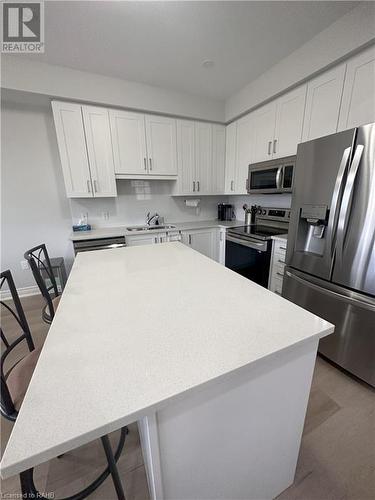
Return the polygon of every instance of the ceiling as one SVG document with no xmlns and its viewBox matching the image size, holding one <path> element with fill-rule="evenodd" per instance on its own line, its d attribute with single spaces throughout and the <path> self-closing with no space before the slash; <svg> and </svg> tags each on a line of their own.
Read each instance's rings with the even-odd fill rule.
<svg viewBox="0 0 375 500">
<path fill-rule="evenodd" d="M 24 56 L 44 62 L 163 87 L 218 99 L 225 99 L 253 80 L 357 5 L 359 2 L 339 1 L 260 1 L 256 2 L 218 1 L 155 2 L 129 1 L 45 1 L 45 54 Z M 206 68 L 201 65 L 204 60 L 214 61 L 213 67 Z"/>
</svg>

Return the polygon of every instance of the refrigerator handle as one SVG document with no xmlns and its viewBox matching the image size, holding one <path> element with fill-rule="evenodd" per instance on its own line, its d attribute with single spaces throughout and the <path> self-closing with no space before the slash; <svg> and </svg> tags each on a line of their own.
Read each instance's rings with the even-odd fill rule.
<svg viewBox="0 0 375 500">
<path fill-rule="evenodd" d="M 348 175 L 342 199 L 341 208 L 339 215 L 337 229 L 337 255 L 339 263 L 342 264 L 343 249 L 348 223 L 352 201 L 355 180 L 357 175 L 360 162 L 363 153 L 364 147 L 363 145 L 357 145 L 354 156 Z"/>
<path fill-rule="evenodd" d="M 330 209 L 330 214 L 328 226 L 327 231 L 327 240 L 328 250 L 332 258 L 334 249 L 334 239 L 338 216 L 339 200 L 341 190 L 344 176 L 350 156 L 351 152 L 351 147 L 349 147 L 344 150 L 340 164 L 336 180 L 331 202 Z"/>
</svg>

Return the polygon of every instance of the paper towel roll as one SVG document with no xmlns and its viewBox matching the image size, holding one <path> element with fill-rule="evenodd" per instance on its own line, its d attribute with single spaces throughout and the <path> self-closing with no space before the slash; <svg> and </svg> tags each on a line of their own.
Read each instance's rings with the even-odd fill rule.
<svg viewBox="0 0 375 500">
<path fill-rule="evenodd" d="M 189 207 L 197 208 L 198 207 L 200 203 L 200 199 L 186 199 L 185 202 L 186 206 Z"/>
</svg>

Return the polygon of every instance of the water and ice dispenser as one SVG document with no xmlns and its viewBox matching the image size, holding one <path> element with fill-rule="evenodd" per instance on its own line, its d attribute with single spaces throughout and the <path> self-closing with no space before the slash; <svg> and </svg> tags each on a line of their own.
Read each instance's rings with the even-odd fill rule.
<svg viewBox="0 0 375 500">
<path fill-rule="evenodd" d="M 296 251 L 306 252 L 318 255 L 323 255 L 326 242 L 327 232 L 326 230 L 328 221 L 329 213 L 328 207 L 325 205 L 302 205 L 300 208 L 296 245 Z"/>
</svg>

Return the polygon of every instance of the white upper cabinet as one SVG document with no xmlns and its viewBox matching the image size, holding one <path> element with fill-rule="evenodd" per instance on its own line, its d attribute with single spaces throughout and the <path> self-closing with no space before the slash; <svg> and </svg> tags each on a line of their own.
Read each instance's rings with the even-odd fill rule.
<svg viewBox="0 0 375 500">
<path fill-rule="evenodd" d="M 196 122 L 195 127 L 196 160 L 196 172 L 195 181 L 196 179 L 195 191 L 203 194 L 211 192 L 212 162 L 213 155 L 212 154 L 212 124 L 200 122 Z"/>
<path fill-rule="evenodd" d="M 110 197 L 117 196 L 112 146 L 109 119 L 108 110 L 104 108 L 91 106 L 83 106 L 82 108 L 84 125 L 86 136 L 87 147 L 94 197 Z"/>
<path fill-rule="evenodd" d="M 144 114 L 118 110 L 109 110 L 115 168 L 115 173 L 124 175 L 133 174 L 144 175 L 148 173 L 148 160 L 146 147 L 145 124 Z"/>
<path fill-rule="evenodd" d="M 62 167 L 67 195 L 72 198 L 91 197 L 111 197 L 117 195 L 115 179 L 108 111 L 103 108 L 56 101 L 52 101 L 52 106 Z"/>
<path fill-rule="evenodd" d="M 175 119 L 154 115 L 146 115 L 145 119 L 148 160 L 148 171 L 150 175 L 177 175 L 177 142 L 176 121 Z"/>
<path fill-rule="evenodd" d="M 185 120 L 177 120 L 177 150 L 178 172 L 177 191 L 180 193 L 193 193 L 195 188 L 195 124 L 193 121 Z"/>
<path fill-rule="evenodd" d="M 213 124 L 212 127 L 212 164 L 211 187 L 211 192 L 220 194 L 224 192 L 225 172 L 225 149 L 226 145 L 225 138 L 225 127 L 222 125 Z"/>
<path fill-rule="evenodd" d="M 235 188 L 236 167 L 237 135 L 237 121 L 230 123 L 226 128 L 226 142 L 225 165 L 225 193 L 234 194 Z"/>
<path fill-rule="evenodd" d="M 252 113 L 238 120 L 237 125 L 237 142 L 236 149 L 237 149 L 236 160 L 235 194 L 246 194 L 247 192 L 246 186 L 248 175 L 248 167 L 253 161 L 255 139 L 254 116 Z"/>
<path fill-rule="evenodd" d="M 93 190 L 87 153 L 81 107 L 80 105 L 63 102 L 52 101 L 52 106 L 58 145 L 67 195 L 69 197 L 93 197 Z"/>
<path fill-rule="evenodd" d="M 305 107 L 306 89 L 306 84 L 280 97 L 277 101 L 275 133 L 272 145 L 272 158 L 278 158 L 296 154 L 297 150 L 297 146 L 301 141 Z"/>
<path fill-rule="evenodd" d="M 268 104 L 260 108 L 253 113 L 254 119 L 254 145 L 252 159 L 253 163 L 269 160 L 267 159 L 272 159 L 272 150 L 274 138 L 276 115 L 276 101 L 273 101 Z"/>
<path fill-rule="evenodd" d="M 349 128 L 371 123 L 375 121 L 375 47 L 373 46 L 348 60 L 341 108 L 339 120 L 339 130 L 344 130 Z"/>
<path fill-rule="evenodd" d="M 327 135 L 335 133 L 337 131 L 341 100 L 344 82 L 346 68 L 346 64 L 341 64 L 309 81 L 307 87 L 307 91 L 305 115 L 303 127 L 302 142 L 312 140 Z"/>
</svg>

